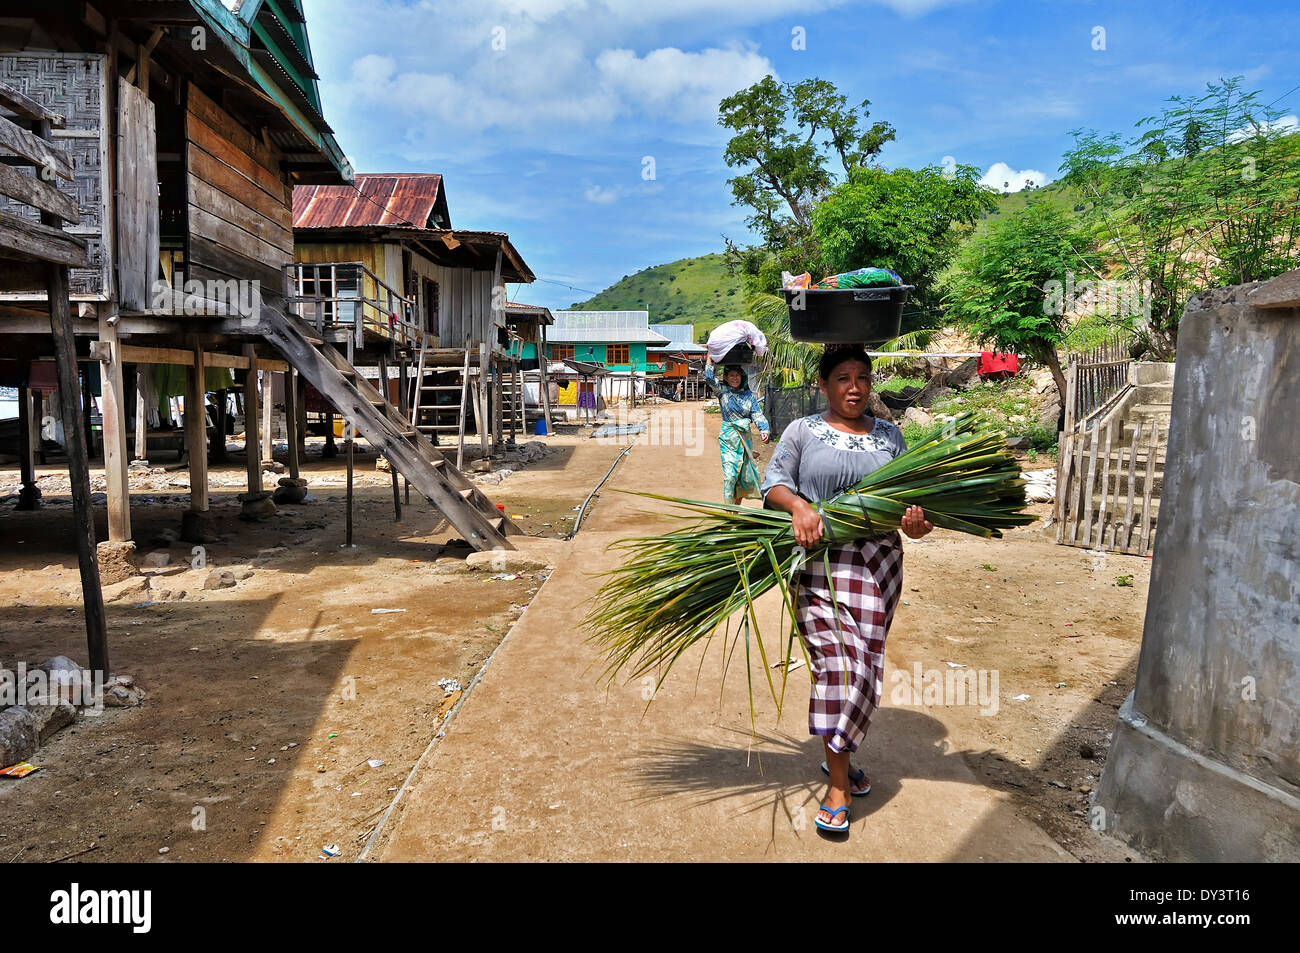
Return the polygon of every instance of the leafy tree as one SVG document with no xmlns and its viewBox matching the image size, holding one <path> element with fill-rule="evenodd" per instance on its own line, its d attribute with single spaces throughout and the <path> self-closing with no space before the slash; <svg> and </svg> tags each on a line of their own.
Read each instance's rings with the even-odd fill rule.
<svg viewBox="0 0 1300 953">
<path fill-rule="evenodd" d="M 734 132 L 723 155 L 727 165 L 742 172 L 729 180 L 735 204 L 752 210 L 747 222 L 771 248 L 800 248 L 806 256 L 810 251 L 810 214 L 814 205 L 836 180 L 828 164 L 833 153 L 846 175 L 866 165 L 895 134 L 889 123 L 877 122 L 867 127 L 869 100 L 853 108 L 832 83 L 814 78 L 795 83 L 780 83 L 769 75 L 752 86 L 720 101 L 718 123 Z"/>
<path fill-rule="evenodd" d="M 1057 352 L 1066 332 L 1065 307 L 1054 307 L 1049 297 L 1050 281 L 1064 282 L 1068 272 L 1092 267 L 1092 257 L 1079 250 L 1087 243 L 1074 229 L 1070 215 L 1049 201 L 1030 201 L 1025 207 L 990 223 L 984 235 L 972 240 L 963 249 L 945 282 L 948 313 L 981 343 L 1006 352 L 1025 353 L 1049 368 L 1064 401 L 1065 381 Z"/>
<path fill-rule="evenodd" d="M 975 166 L 961 165 L 946 170 L 933 165 L 919 170 L 866 168 L 854 169 L 845 182 L 833 189 L 812 213 L 813 234 L 820 246 L 827 272 L 836 273 L 870 265 L 892 268 L 916 288 L 910 300 L 922 305 L 930 304 L 935 277 L 946 268 L 981 213 L 997 206 L 992 192 L 979 184 L 980 172 Z"/>
<path fill-rule="evenodd" d="M 1278 126 L 1279 113 L 1259 104 L 1257 93 L 1242 93 L 1239 78 L 1208 84 L 1206 93 L 1198 98 L 1172 97 L 1159 115 L 1142 118 L 1131 138 L 1076 129 L 1074 145 L 1062 162 L 1065 182 L 1081 190 L 1088 200 L 1081 215 L 1090 240 L 1118 265 L 1117 278 L 1150 283 L 1151 313 L 1145 343 L 1159 359 L 1173 357 L 1179 319 L 1189 297 L 1206 286 L 1261 280 L 1300 264 L 1300 141 Z"/>
</svg>

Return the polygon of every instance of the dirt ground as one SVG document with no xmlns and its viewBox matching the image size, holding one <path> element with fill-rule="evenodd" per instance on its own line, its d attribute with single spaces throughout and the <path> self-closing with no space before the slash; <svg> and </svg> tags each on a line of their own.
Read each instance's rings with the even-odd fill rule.
<svg viewBox="0 0 1300 953">
<path fill-rule="evenodd" d="M 180 860 L 309 860 L 335 844 L 343 861 L 359 854 L 367 834 L 462 693 L 445 691 L 436 683 L 449 677 L 467 686 L 545 579 L 545 571 L 497 581 L 491 572 L 447 572 L 437 561 L 469 552 L 439 545 L 459 536 L 417 492 L 394 523 L 390 475 L 376 471 L 374 453 L 357 453 L 354 549 L 344 549 L 345 475 L 342 456 L 323 461 L 316 441 L 302 470 L 318 502 L 284 507 L 265 523 L 240 522 L 236 495 L 246 488 L 242 450 L 209 474 L 221 539 L 206 546 L 206 568 L 168 573 L 166 585 L 186 598 L 142 604 L 143 596 L 107 606 L 113 671 L 132 674 L 149 695 L 142 706 L 84 718 L 55 735 L 31 760 L 43 769 L 21 780 L 0 782 L 0 860 L 51 861 L 94 847 L 79 860 L 160 860 L 159 849 Z M 0 550 L 0 662 L 36 664 L 57 653 L 85 663 L 85 633 L 65 471 L 54 465 L 39 468 L 46 506 L 25 514 L 5 505 Z M 531 534 L 564 536 L 578 505 L 620 451 L 582 437 L 574 432 L 543 438 L 558 451 L 483 490 Z M 141 542 L 178 525 L 188 499 L 187 471 L 133 476 L 133 532 Z M 234 588 L 205 591 L 202 583 L 212 568 L 252 569 Z M 177 542 L 168 548 L 174 562 L 189 563 L 191 546 Z M 3 469 L 0 485 L 18 483 L 17 470 Z M 101 506 L 96 521 L 102 535 L 106 520 Z M 165 548 L 139 543 L 139 554 Z M 372 615 L 375 607 L 405 610 Z"/>
<path fill-rule="evenodd" d="M 545 572 L 500 581 L 488 573 L 450 572 L 440 545 L 457 535 L 417 493 L 394 524 L 389 476 L 374 470 L 374 455 L 359 456 L 355 550 L 343 549 L 342 462 L 310 456 L 304 471 L 318 500 L 251 526 L 236 519 L 244 471 L 242 455 L 235 454 L 213 472 L 213 508 L 221 520 L 222 540 L 208 546 L 208 567 L 249 567 L 254 573 L 232 589 L 202 591 L 204 573 L 186 570 L 167 583 L 188 593 L 181 601 L 112 604 L 108 611 L 113 669 L 134 675 L 149 696 L 140 708 L 112 711 L 64 729 L 33 758 L 44 769 L 18 782 L 0 778 L 0 860 L 51 861 L 91 848 L 77 860 L 312 860 L 324 845 L 338 845 L 341 861 L 354 858 L 460 694 L 438 688 L 439 678 L 469 683 L 545 580 Z M 896 672 L 964 668 L 999 673 L 997 718 L 972 705 L 925 709 L 943 723 L 934 746 L 955 754 L 1075 857 L 1089 861 L 1135 859 L 1130 851 L 1088 829 L 1086 811 L 1120 703 L 1132 688 L 1151 561 L 1112 554 L 1099 563 L 1082 550 L 1056 546 L 1040 523 L 991 543 L 942 532 L 907 546 L 904 600 L 890 637 L 884 707 L 907 707 L 893 690 Z M 86 648 L 67 505 L 54 504 L 37 513 L 0 512 L 0 660 L 33 664 L 58 653 L 83 662 Z M 560 449 L 484 490 L 532 534 L 564 536 L 580 503 L 623 448 L 570 431 L 540 439 Z M 142 493 L 132 512 L 137 540 L 179 524 L 184 488 Z M 622 481 L 656 489 L 657 473 L 638 470 L 634 453 L 619 471 Z M 606 515 L 625 504 L 606 492 L 596 498 L 591 512 Z M 706 451 L 687 466 L 717 470 L 716 456 Z M 53 465 L 42 469 L 53 488 L 63 474 Z M 0 485 L 17 482 L 16 472 L 0 469 Z M 1133 587 L 1116 586 L 1116 577 L 1132 574 Z"/>
</svg>

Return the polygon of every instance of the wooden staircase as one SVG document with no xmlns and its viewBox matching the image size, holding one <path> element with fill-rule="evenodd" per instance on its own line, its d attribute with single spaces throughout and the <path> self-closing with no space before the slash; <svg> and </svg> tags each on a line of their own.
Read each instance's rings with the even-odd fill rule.
<svg viewBox="0 0 1300 953">
<path fill-rule="evenodd" d="M 313 338 L 306 324 L 263 303 L 260 312 L 260 332 L 291 363 L 375 449 L 383 453 L 393 467 L 447 517 L 469 544 L 477 550 L 514 549 L 507 536 L 522 533 L 519 527 L 497 510 L 492 501 L 475 486 L 470 479 L 415 429 L 407 419 L 331 345 Z"/>
</svg>

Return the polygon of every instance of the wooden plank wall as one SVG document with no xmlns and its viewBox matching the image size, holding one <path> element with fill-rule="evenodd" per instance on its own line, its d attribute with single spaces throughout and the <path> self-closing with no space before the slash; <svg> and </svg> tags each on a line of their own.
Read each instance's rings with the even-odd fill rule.
<svg viewBox="0 0 1300 953">
<path fill-rule="evenodd" d="M 64 231 L 87 239 L 92 266 L 69 270 L 69 289 L 72 300 L 107 300 L 111 296 L 114 253 L 112 229 L 104 229 L 109 217 L 110 196 L 108 147 L 110 95 L 105 83 L 107 57 L 103 54 L 26 51 L 0 53 L 0 79 L 51 110 L 66 116 L 65 128 L 51 131 L 53 142 L 69 156 L 74 170 L 74 182 L 60 184 L 60 190 L 72 196 L 78 204 L 79 223 L 65 226 Z M 30 286 L 0 294 L 0 300 L 45 298 L 44 280 Z M 36 210 L 0 197 L 0 209 L 37 222 Z"/>
<path fill-rule="evenodd" d="M 279 150 L 255 137 L 192 83 L 188 91 L 186 116 L 189 226 L 186 278 L 260 280 L 263 299 L 283 298 L 284 288 L 282 267 L 293 260 L 291 203 L 292 189 L 281 167 Z"/>
<path fill-rule="evenodd" d="M 152 287 L 159 275 L 159 209 L 155 107 L 143 91 L 119 78 L 117 144 L 117 233 L 119 301 L 122 308 L 141 310 L 151 307 Z"/>
<path fill-rule="evenodd" d="M 439 319 L 438 342 L 441 347 L 465 347 L 467 337 L 470 348 L 493 341 L 491 305 L 492 273 L 488 271 L 446 267 L 432 263 L 418 255 L 413 257 L 413 266 L 417 273 L 437 282 L 439 287 Z"/>
</svg>

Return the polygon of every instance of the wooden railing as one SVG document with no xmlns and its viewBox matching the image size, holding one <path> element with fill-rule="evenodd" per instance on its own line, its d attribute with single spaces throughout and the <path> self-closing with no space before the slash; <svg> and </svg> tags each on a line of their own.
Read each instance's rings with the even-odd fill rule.
<svg viewBox="0 0 1300 953">
<path fill-rule="evenodd" d="M 1084 351 L 1071 353 L 1067 357 L 1066 376 L 1067 390 L 1064 403 L 1066 432 L 1072 432 L 1076 427 L 1107 408 L 1118 394 L 1128 386 L 1133 359 L 1129 356 L 1127 345 L 1122 338 L 1117 337 Z"/>
<path fill-rule="evenodd" d="M 1159 499 L 1154 492 L 1157 478 L 1163 482 L 1163 454 L 1167 428 L 1158 421 L 1135 422 L 1128 436 L 1119 405 L 1104 414 L 1092 418 L 1074 432 L 1063 434 L 1060 440 L 1056 506 L 1058 543 L 1100 551 L 1104 550 L 1146 556 L 1152 552 Z"/>
<path fill-rule="evenodd" d="M 1167 430 L 1158 421 L 1136 422 L 1126 429 L 1125 413 L 1136 385 L 1136 366 L 1122 337 L 1067 357 L 1065 409 L 1065 426 L 1058 443 L 1057 496 L 1054 513 L 1058 544 L 1141 555 L 1152 553 L 1159 496 L 1153 501 L 1156 479 L 1162 480 L 1163 440 Z"/>
<path fill-rule="evenodd" d="M 348 331 L 356 348 L 364 348 L 366 331 L 392 340 L 401 348 L 419 348 L 426 337 L 418 321 L 415 302 L 390 287 L 361 262 L 338 262 L 318 263 L 296 262 L 286 267 L 290 292 L 288 302 L 303 320 L 320 332 L 344 329 Z"/>
</svg>

